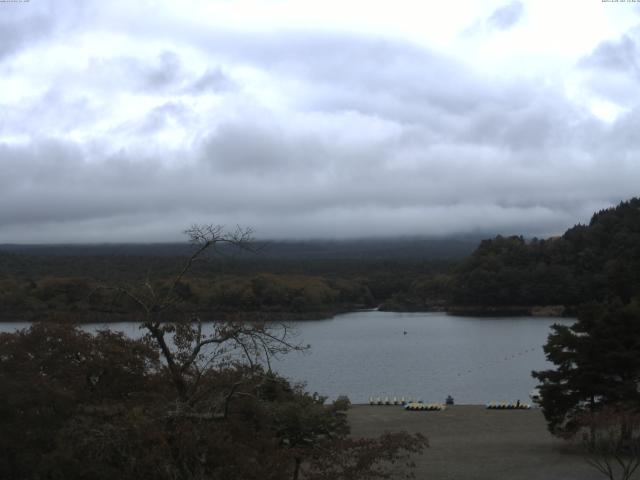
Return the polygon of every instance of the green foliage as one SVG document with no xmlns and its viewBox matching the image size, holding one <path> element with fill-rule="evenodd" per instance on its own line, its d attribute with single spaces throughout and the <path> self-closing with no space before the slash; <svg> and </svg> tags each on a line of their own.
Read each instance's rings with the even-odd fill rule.
<svg viewBox="0 0 640 480">
<path fill-rule="evenodd" d="M 73 418 L 92 409 L 106 409 L 115 403 L 125 409 L 147 397 L 154 383 L 152 373 L 159 370 L 158 355 L 148 342 L 130 340 L 112 332 L 100 332 L 96 337 L 80 332 L 70 327 L 52 324 L 36 324 L 27 331 L 0 335 L 0 450 L 3 454 L 0 463 L 0 477 L 9 479 L 18 478 L 30 478 L 38 472 L 41 465 L 50 465 L 48 459 L 57 457 L 62 442 L 66 442 L 63 433 Z"/>
<path fill-rule="evenodd" d="M 394 434 L 375 439 L 350 439 L 346 413 L 349 405 L 344 401 L 326 405 L 323 398 L 306 393 L 301 386 L 292 386 L 284 379 L 259 367 L 236 364 L 207 369 L 197 379 L 197 385 L 184 400 L 174 387 L 169 370 L 149 340 L 132 340 L 110 332 L 88 335 L 70 325 L 34 324 L 29 330 L 0 336 L 0 477 L 7 480 L 88 478 L 93 479 L 201 479 L 248 480 L 296 478 L 298 474 L 307 479 L 335 478 L 340 479 L 388 478 L 392 464 L 424 449 L 426 442 L 420 435 Z"/>
<path fill-rule="evenodd" d="M 197 313 L 206 318 L 221 318 L 226 313 L 249 312 L 259 312 L 263 315 L 276 314 L 283 312 L 299 313 L 316 312 L 333 312 L 354 308 L 373 307 L 375 302 L 366 284 L 360 280 L 334 279 L 303 275 L 263 274 L 248 277 L 236 276 L 224 276 L 213 278 L 192 277 L 180 281 L 173 289 L 184 308 Z M 101 283 L 91 278 L 61 277 L 46 277 L 31 281 L 19 281 L 11 278 L 0 281 L 0 303 L 3 307 L 3 314 L 9 320 L 22 319 L 70 318 L 80 321 L 108 320 L 110 316 L 123 315 L 132 310 L 133 304 L 131 299 L 105 287 L 118 285 Z M 148 282 L 158 292 L 166 291 L 171 284 L 169 277 Z"/>
<path fill-rule="evenodd" d="M 636 408 L 640 403 L 640 306 L 637 300 L 625 306 L 618 303 L 610 304 L 590 304 L 581 309 L 576 323 L 571 326 L 554 325 L 544 349 L 548 360 L 557 367 L 553 370 L 533 372 L 533 376 L 541 381 L 540 390 L 544 414 L 551 432 L 558 435 L 572 436 L 579 430 L 585 412 L 595 411 L 605 406 L 625 407 L 630 405 Z"/>
<path fill-rule="evenodd" d="M 627 303 L 633 296 L 640 294 L 640 199 L 634 198 L 615 207 L 595 213 L 588 226 L 578 225 L 568 230 L 563 236 L 546 240 L 533 239 L 527 243 L 522 237 L 497 237 L 491 240 L 484 240 L 472 255 L 457 268 L 451 286 L 451 302 L 456 305 L 563 305 L 574 307 L 584 302 L 593 300 L 602 301 L 616 297 Z"/>
<path fill-rule="evenodd" d="M 227 257 L 203 257 L 191 266 L 189 275 L 175 289 L 192 311 L 196 311 L 203 319 L 222 318 L 229 312 L 255 313 L 277 319 L 299 319 L 324 317 L 346 310 L 375 307 L 397 295 L 407 297 L 411 308 L 421 308 L 433 298 L 437 306 L 441 305 L 442 294 L 434 295 L 415 285 L 435 276 L 446 274 L 455 260 L 473 249 L 471 241 L 407 241 L 390 242 L 343 242 L 277 243 L 256 254 L 236 255 L 234 251 L 223 249 Z M 66 246 L 0 246 L 0 320 L 72 319 L 79 322 L 94 321 L 127 320 L 133 303 L 97 286 L 133 285 L 148 282 L 156 289 L 167 288 L 178 264 L 182 264 L 190 250 L 183 245 L 148 245 Z M 268 253 L 271 247 L 277 251 L 273 254 Z M 7 253 L 12 249 L 20 253 Z"/>
<path fill-rule="evenodd" d="M 380 310 L 395 311 L 418 311 L 441 310 L 445 309 L 449 292 L 451 276 L 444 274 L 419 275 L 409 286 L 395 293 L 380 306 Z"/>
</svg>

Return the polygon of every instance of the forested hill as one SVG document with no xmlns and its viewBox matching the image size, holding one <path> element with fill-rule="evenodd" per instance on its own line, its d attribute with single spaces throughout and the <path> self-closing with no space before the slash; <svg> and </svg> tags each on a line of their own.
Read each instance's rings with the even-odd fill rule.
<svg viewBox="0 0 640 480">
<path fill-rule="evenodd" d="M 599 301 L 617 297 L 626 303 L 632 297 L 640 294 L 640 198 L 634 198 L 615 207 L 595 213 L 588 225 L 576 225 L 560 237 L 543 240 L 534 239 L 526 242 L 521 236 L 501 237 L 482 241 L 474 253 L 456 269 L 450 284 L 451 292 L 451 302 L 455 305 L 497 306 L 554 305 L 575 306 L 587 301 L 595 300 Z"/>
<path fill-rule="evenodd" d="M 425 308 L 435 303 L 443 305 L 445 276 L 457 262 L 471 253 L 480 239 L 471 237 L 434 239 L 422 238 L 374 239 L 333 241 L 289 241 L 255 242 L 258 252 L 249 253 L 236 249 L 218 249 L 218 254 L 196 263 L 180 284 L 183 306 L 205 318 L 221 318 L 240 313 L 272 318 L 324 318 L 337 312 L 374 307 L 414 290 L 427 291 L 430 305 L 417 304 L 417 308 Z M 0 245 L 0 320 L 64 318 L 82 322 L 122 320 L 132 308 L 126 297 L 114 294 L 122 284 L 140 286 L 150 281 L 159 289 L 167 288 L 194 248 L 186 244 L 107 244 L 103 245 Z"/>
</svg>

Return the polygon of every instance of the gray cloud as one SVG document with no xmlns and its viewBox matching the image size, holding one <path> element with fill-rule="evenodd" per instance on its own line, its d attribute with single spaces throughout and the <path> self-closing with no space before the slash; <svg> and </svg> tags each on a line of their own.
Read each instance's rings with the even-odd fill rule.
<svg viewBox="0 0 640 480">
<path fill-rule="evenodd" d="M 0 118 L 0 242 L 156 240 L 178 239 L 185 226 L 197 221 L 251 225 L 264 237 L 349 237 L 402 234 L 441 235 L 466 232 L 556 234 L 578 221 L 586 221 L 592 211 L 638 193 L 640 141 L 634 131 L 640 117 L 639 103 L 631 103 L 629 111 L 609 126 L 567 99 L 559 87 L 541 86 L 536 80 L 502 79 L 483 75 L 451 58 L 405 42 L 331 33 L 281 32 L 246 35 L 230 32 L 169 27 L 167 35 L 180 41 L 160 43 L 152 19 L 145 38 L 155 46 L 154 54 L 127 53 L 91 54 L 87 62 L 57 73 L 56 81 L 43 79 L 44 87 L 18 103 L 6 105 Z M 618 50 L 631 48 L 623 41 L 598 48 L 580 66 L 596 78 L 602 72 L 621 71 Z M 506 29 L 523 13 L 497 13 L 491 16 Z M 7 56 L 0 67 L 10 72 L 11 61 Z M 190 63 L 196 50 L 202 61 Z"/>
<path fill-rule="evenodd" d="M 489 27 L 501 30 L 506 30 L 514 26 L 520 19 L 524 11 L 524 6 L 521 1 L 515 0 L 509 4 L 501 7 L 495 10 L 486 22 Z"/>
<path fill-rule="evenodd" d="M 45 36 L 52 30 L 52 21 L 43 15 L 37 15 L 24 18 L 17 21 L 0 20 L 0 32 L 2 32 L 0 39 L 0 58 L 17 52 L 27 44 Z"/>
<path fill-rule="evenodd" d="M 299 108 L 328 112 L 357 111 L 367 115 L 379 116 L 403 123 L 418 122 L 433 122 L 434 129 L 448 129 L 449 116 L 460 117 L 489 103 L 497 106 L 506 102 L 517 103 L 523 100 L 515 95 L 505 96 L 502 90 L 513 86 L 495 84 L 495 80 L 480 78 L 458 61 L 408 43 L 343 34 L 296 32 L 250 36 L 219 32 L 193 32 L 198 41 L 207 52 L 214 56 L 229 56 L 239 63 L 248 63 L 270 71 L 284 79 L 291 78 L 311 86 L 298 93 L 293 100 Z"/>
<path fill-rule="evenodd" d="M 586 85 L 595 93 L 601 97 L 626 107 L 630 104 L 637 104 L 640 100 L 640 27 L 636 27 L 623 35 L 618 39 L 604 42 L 596 47 L 592 53 L 581 59 L 578 63 L 579 68 L 583 71 L 586 77 Z"/>
<path fill-rule="evenodd" d="M 237 84 L 219 67 L 217 68 L 207 69 L 207 71 L 185 88 L 185 92 L 188 93 L 197 94 L 209 92 L 224 92 L 236 90 Z"/>
<path fill-rule="evenodd" d="M 76 0 L 42 0 L 37 2 L 3 2 L 0 6 L 0 52 L 0 61 L 4 57 L 18 53 L 27 48 L 31 48 L 45 41 L 50 40 L 73 29 L 73 25 L 80 23 L 87 14 L 87 5 Z"/>
<path fill-rule="evenodd" d="M 465 29 L 462 33 L 462 37 L 473 37 L 479 35 L 495 32 L 507 31 L 517 24 L 521 19 L 525 11 L 524 5 L 520 0 L 515 0 L 510 3 L 496 9 L 491 15 L 484 19 L 478 20 Z"/>
<path fill-rule="evenodd" d="M 198 162 L 180 167 L 159 167 L 153 159 L 115 157 L 93 165 L 83 160 L 82 149 L 72 144 L 46 144 L 20 149 L 3 148 L 1 155 L 12 182 L 4 183 L 1 196 L 2 204 L 15 207 L 1 210 L 0 220 L 6 241 L 19 232 L 27 240 L 39 238 L 38 229 L 74 233 L 81 239 L 93 238 L 98 230 L 109 240 L 124 227 L 112 228 L 113 223 L 138 224 L 133 230 L 157 229 L 159 219 L 165 218 L 162 238 L 171 237 L 192 221 L 239 222 L 254 225 L 263 236 L 348 236 L 402 234 L 425 234 L 432 235 L 481 230 L 489 232 L 545 234 L 556 232 L 578 220 L 586 220 L 592 209 L 635 193 L 640 168 L 627 159 L 606 157 L 607 144 L 617 141 L 600 131 L 603 153 L 590 152 L 586 163 L 580 156 L 580 141 L 546 153 L 536 150 L 523 153 L 503 151 L 499 132 L 483 146 L 474 141 L 444 140 L 434 146 L 417 138 L 407 144 L 400 138 L 348 149 L 330 142 L 294 135 L 278 136 L 259 124 L 245 123 L 221 128 L 198 147 Z"/>
<path fill-rule="evenodd" d="M 580 61 L 582 67 L 593 68 L 604 68 L 604 69 L 630 73 L 637 76 L 640 71 L 640 48 L 635 38 L 629 32 L 619 39 L 612 41 L 607 41 L 601 44 L 588 56 Z"/>
<path fill-rule="evenodd" d="M 146 92 L 179 86 L 184 74 L 181 69 L 181 62 L 179 57 L 175 52 L 163 50 L 154 57 L 141 59 L 130 56 L 119 56 L 103 58 L 99 57 L 91 58 L 86 70 L 83 74 L 83 81 L 90 79 L 103 88 L 117 90 L 133 89 Z"/>
<path fill-rule="evenodd" d="M 178 56 L 175 52 L 165 51 L 159 55 L 158 64 L 154 69 L 148 72 L 145 79 L 146 87 L 149 88 L 161 88 L 171 84 L 176 80 L 180 69 L 180 60 Z"/>
</svg>

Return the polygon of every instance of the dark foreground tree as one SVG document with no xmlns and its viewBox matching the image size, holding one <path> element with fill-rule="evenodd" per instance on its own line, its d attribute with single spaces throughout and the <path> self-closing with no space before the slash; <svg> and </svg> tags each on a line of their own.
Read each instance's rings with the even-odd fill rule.
<svg viewBox="0 0 640 480">
<path fill-rule="evenodd" d="M 399 462 L 410 466 L 409 454 L 420 452 L 427 444 L 423 436 L 402 433 L 390 434 L 374 439 L 354 439 L 349 436 L 345 401 L 330 404 L 256 365 L 236 365 L 207 370 L 201 377 L 197 396 L 190 397 L 188 405 L 183 405 L 166 367 L 159 360 L 158 352 L 147 339 L 134 340 L 109 332 L 90 335 L 68 325 L 36 324 L 28 330 L 0 336 L 0 478 L 9 480 L 39 478 L 62 479 L 84 478 L 99 479 L 282 479 L 291 478 L 324 479 L 390 478 L 397 470 Z"/>
<path fill-rule="evenodd" d="M 59 461 L 62 449 L 78 447 L 62 434 L 74 423 L 98 416 L 104 416 L 106 425 L 120 415 L 127 415 L 138 405 L 153 404 L 155 396 L 164 394 L 162 383 L 151 373 L 160 371 L 159 357 L 154 347 L 144 340 L 131 340 L 117 333 L 106 331 L 93 335 L 79 331 L 67 325 L 36 324 L 27 331 L 0 335 L 0 478 L 36 478 L 47 472 L 55 478 L 55 472 L 65 468 Z"/>
<path fill-rule="evenodd" d="M 577 322 L 570 326 L 554 325 L 544 349 L 548 360 L 557 366 L 554 370 L 533 372 L 533 376 L 542 382 L 539 386 L 542 399 L 542 408 L 550 430 L 555 435 L 571 437 L 582 427 L 580 420 L 586 412 L 594 412 L 605 406 L 615 406 L 619 408 L 638 408 L 640 401 L 638 386 L 640 382 L 640 304 L 636 300 L 625 306 L 618 304 L 593 304 L 585 307 L 580 311 Z"/>
<path fill-rule="evenodd" d="M 540 380 L 541 405 L 551 433 L 569 439 L 580 439 L 585 450 L 587 462 L 611 480 L 620 479 L 628 480 L 638 468 L 640 461 L 640 306 L 637 300 L 625 306 L 617 302 L 609 304 L 592 304 L 581 308 L 577 322 L 570 326 L 555 325 L 544 349 L 548 360 L 555 364 L 556 370 L 533 372 L 533 376 Z"/>
<path fill-rule="evenodd" d="M 249 232 L 240 230 L 228 235 L 221 227 L 195 227 L 187 231 L 196 248 L 177 275 L 169 282 L 148 281 L 141 285 L 123 285 L 114 291 L 129 298 L 142 320 L 143 338 L 135 340 L 105 331 L 92 336 L 70 326 L 44 324 L 13 334 L 0 334 L 0 478 L 99 479 L 259 479 L 390 478 L 401 459 L 410 466 L 409 454 L 422 451 L 427 441 L 422 435 L 389 434 L 374 440 L 350 438 L 344 401 L 325 406 L 324 399 L 309 394 L 274 374 L 270 368 L 270 357 L 301 347 L 290 342 L 287 330 L 241 319 L 206 324 L 181 306 L 185 294 L 181 283 L 195 262 L 223 243 L 248 249 Z"/>
</svg>

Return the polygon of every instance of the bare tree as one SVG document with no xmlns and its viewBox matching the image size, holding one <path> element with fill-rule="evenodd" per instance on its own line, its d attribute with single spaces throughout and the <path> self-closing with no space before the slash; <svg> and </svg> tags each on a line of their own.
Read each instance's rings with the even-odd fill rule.
<svg viewBox="0 0 640 480">
<path fill-rule="evenodd" d="M 261 321 L 233 320 L 216 321 L 205 331 L 200 316 L 191 312 L 181 311 L 180 306 L 185 299 L 179 292 L 183 281 L 197 262 L 205 259 L 208 253 L 221 254 L 220 248 L 224 246 L 247 251 L 256 251 L 250 229 L 237 227 L 232 231 L 227 231 L 222 225 L 192 225 L 185 233 L 193 247 L 193 251 L 178 272 L 167 285 L 159 286 L 148 279 L 140 285 L 122 285 L 114 289 L 131 300 L 142 317 L 142 326 L 159 348 L 181 403 L 186 404 L 195 399 L 203 375 L 218 362 L 242 361 L 252 366 L 264 359 L 270 371 L 270 358 L 275 355 L 305 348 L 292 342 L 290 333 L 285 324 L 274 326 Z M 221 395 L 222 399 L 218 407 L 225 411 L 229 400 L 236 390 L 236 386 L 231 391 Z"/>
<path fill-rule="evenodd" d="M 585 450 L 587 463 L 611 480 L 629 480 L 640 466 L 640 414 L 637 409 L 606 407 L 604 409 L 586 414 L 580 418 L 580 423 L 587 431 L 582 434 L 582 443 Z"/>
</svg>

